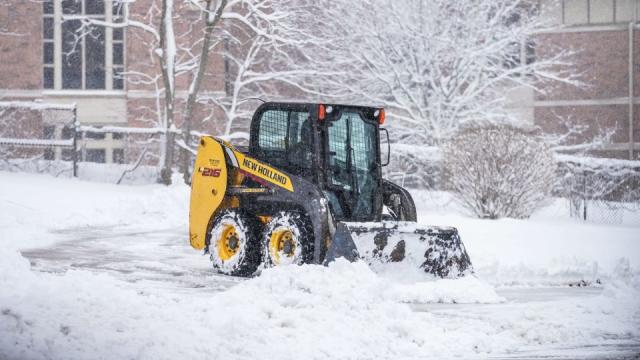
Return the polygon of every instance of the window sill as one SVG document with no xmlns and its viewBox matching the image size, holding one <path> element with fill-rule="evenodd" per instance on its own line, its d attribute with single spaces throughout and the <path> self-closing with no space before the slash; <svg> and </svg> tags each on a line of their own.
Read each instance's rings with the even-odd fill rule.
<svg viewBox="0 0 640 360">
<path fill-rule="evenodd" d="M 63 89 L 61 90 L 47 89 L 42 91 L 42 96 L 61 96 L 92 97 L 126 97 L 126 90 L 79 90 Z"/>
</svg>

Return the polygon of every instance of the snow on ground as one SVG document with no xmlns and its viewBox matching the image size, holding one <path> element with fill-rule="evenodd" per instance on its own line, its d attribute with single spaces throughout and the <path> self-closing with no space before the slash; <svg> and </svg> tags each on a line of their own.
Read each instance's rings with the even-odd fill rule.
<svg viewBox="0 0 640 360">
<path fill-rule="evenodd" d="M 362 263 L 335 262 L 329 266 L 291 266 L 266 270 L 258 277 L 246 280 L 216 276 L 208 271 L 208 259 L 188 246 L 186 236 L 188 189 L 184 186 L 118 186 L 44 176 L 0 172 L 0 359 L 218 358 L 231 359 L 339 358 L 344 359 L 397 358 L 401 359 L 446 358 L 606 357 L 631 356 L 640 350 L 640 250 L 639 227 L 586 225 L 556 216 L 540 215 L 529 221 L 511 220 L 485 221 L 457 215 L 442 197 L 419 193 L 416 197 L 423 223 L 458 226 L 476 270 L 476 276 L 453 280 L 396 281 L 397 274 L 377 274 Z M 568 288 L 567 283 L 600 279 L 602 284 L 585 288 Z"/>
<path fill-rule="evenodd" d="M 613 225 L 585 223 L 569 217 L 569 208 L 565 200 L 558 199 L 528 220 L 507 219 L 493 220 L 484 220 L 465 217 L 449 195 L 441 193 L 414 192 L 419 213 L 418 217 L 421 222 L 432 225 L 457 227 L 461 237 L 470 255 L 477 275 L 495 285 L 521 286 L 562 285 L 582 280 L 592 283 L 622 278 L 640 278 L 640 224 L 630 225 Z"/>
</svg>

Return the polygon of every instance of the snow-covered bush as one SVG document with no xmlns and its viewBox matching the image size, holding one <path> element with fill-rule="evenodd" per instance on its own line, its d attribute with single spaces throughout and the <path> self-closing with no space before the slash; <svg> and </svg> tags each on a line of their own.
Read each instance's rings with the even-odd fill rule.
<svg viewBox="0 0 640 360">
<path fill-rule="evenodd" d="M 460 203 L 478 217 L 495 219 L 500 217 L 527 218 L 544 203 L 553 189 L 556 179 L 556 164 L 552 150 L 538 136 L 523 130 L 506 126 L 495 126 L 464 130 L 450 140 L 443 148 L 444 162 L 449 178 L 450 188 Z"/>
</svg>

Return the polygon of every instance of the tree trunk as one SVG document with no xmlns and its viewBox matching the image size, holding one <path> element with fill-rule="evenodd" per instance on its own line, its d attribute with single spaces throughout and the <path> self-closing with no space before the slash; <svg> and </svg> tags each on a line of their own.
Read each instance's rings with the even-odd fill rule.
<svg viewBox="0 0 640 360">
<path fill-rule="evenodd" d="M 215 27 L 219 21 L 222 13 L 227 4 L 227 0 L 222 0 L 217 10 L 210 16 L 213 0 L 206 0 L 206 12 L 202 13 L 205 24 L 205 33 L 197 72 L 192 82 L 189 93 L 183 116 L 182 132 L 182 136 L 185 146 L 189 147 L 191 140 L 192 120 L 194 108 L 196 104 L 197 97 L 208 62 L 209 49 L 211 44 L 212 34 Z M 190 170 L 191 154 L 187 149 L 181 149 L 180 156 L 180 170 L 183 175 L 183 179 L 186 184 L 190 186 L 191 178 Z"/>
<path fill-rule="evenodd" d="M 164 102 L 165 112 L 164 116 L 165 124 L 165 155 L 160 174 L 159 182 L 166 185 L 170 185 L 173 170 L 175 133 L 173 132 L 174 116 L 174 96 L 175 74 L 174 68 L 175 64 L 174 52 L 175 48 L 175 39 L 173 33 L 173 24 L 172 20 L 173 12 L 173 0 L 163 0 L 162 5 L 161 22 L 159 31 L 160 39 L 159 47 L 162 51 L 160 58 L 161 71 L 165 90 L 165 97 Z"/>
</svg>

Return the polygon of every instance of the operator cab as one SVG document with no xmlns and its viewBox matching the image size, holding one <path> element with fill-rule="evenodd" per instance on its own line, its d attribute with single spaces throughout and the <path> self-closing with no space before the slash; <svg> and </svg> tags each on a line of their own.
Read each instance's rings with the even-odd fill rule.
<svg viewBox="0 0 640 360">
<path fill-rule="evenodd" d="M 337 220 L 358 221 L 379 221 L 382 205 L 382 179 L 380 155 L 380 125 L 384 120 L 384 110 L 379 108 L 330 104 L 264 103 L 258 108 L 253 117 L 251 128 L 250 151 L 256 158 L 291 174 L 299 176 L 320 186 L 329 202 L 334 216 Z"/>
</svg>

